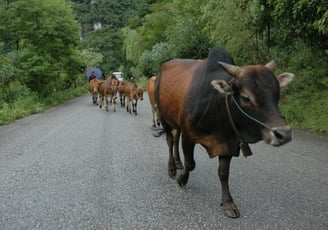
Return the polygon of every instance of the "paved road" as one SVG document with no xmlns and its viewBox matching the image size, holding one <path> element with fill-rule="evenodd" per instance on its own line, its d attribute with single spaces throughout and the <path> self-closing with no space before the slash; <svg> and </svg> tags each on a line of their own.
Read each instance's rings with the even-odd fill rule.
<svg viewBox="0 0 328 230">
<path fill-rule="evenodd" d="M 200 146 L 196 146 L 196 169 L 191 173 L 189 182 L 186 187 L 181 188 L 166 174 L 167 152 L 165 137 L 154 138 L 150 133 L 151 115 L 147 97 L 140 105 L 138 116 L 130 115 L 121 107 L 116 112 L 100 110 L 91 104 L 91 99 L 87 94 L 45 112 L 27 117 L 7 126 L 0 127 L 0 229 L 98 229 L 262 229 L 317 229 L 328 229 L 328 137 L 295 130 L 293 142 L 282 147 L 276 148 L 260 143 L 252 145 L 254 156 L 247 158 L 234 158 L 232 162 L 230 181 L 232 194 L 241 212 L 241 218 L 235 220 L 224 217 L 219 204 L 221 195 L 217 173 L 218 159 L 210 159 Z"/>
</svg>

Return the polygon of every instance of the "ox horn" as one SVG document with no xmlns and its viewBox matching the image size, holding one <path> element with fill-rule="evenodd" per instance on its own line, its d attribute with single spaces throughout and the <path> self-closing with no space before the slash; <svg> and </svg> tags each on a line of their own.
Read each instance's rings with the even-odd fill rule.
<svg viewBox="0 0 328 230">
<path fill-rule="evenodd" d="M 264 66 L 272 72 L 275 70 L 276 64 L 276 62 L 277 61 L 273 60 L 271 61 Z"/>
<path fill-rule="evenodd" d="M 219 61 L 218 63 L 231 75 L 235 77 L 237 77 L 241 72 L 242 71 L 240 67 L 233 65 L 229 64 Z"/>
</svg>

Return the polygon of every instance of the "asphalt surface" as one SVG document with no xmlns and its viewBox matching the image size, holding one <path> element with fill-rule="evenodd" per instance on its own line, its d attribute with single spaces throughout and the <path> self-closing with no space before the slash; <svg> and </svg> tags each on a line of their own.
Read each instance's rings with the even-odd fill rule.
<svg viewBox="0 0 328 230">
<path fill-rule="evenodd" d="M 261 142 L 251 146 L 254 155 L 247 158 L 241 157 L 233 159 L 231 164 L 230 183 L 231 193 L 241 213 L 241 219 L 230 219 L 224 216 L 220 206 L 221 191 L 217 174 L 218 160 L 208 158 L 207 154 L 201 146 L 197 145 L 195 150 L 196 168 L 191 174 L 187 186 L 179 187 L 175 180 L 170 178 L 167 173 L 168 152 L 164 135 L 158 138 L 153 137 L 150 129 L 151 123 L 151 112 L 147 96 L 139 105 L 138 116 L 128 114 L 124 108 L 118 107 L 117 112 L 101 110 L 92 104 L 90 95 L 84 95 L 47 111 L 18 120 L 10 125 L 0 127 L 0 230 L 15 229 L 186 229 L 313 229 L 328 229 L 328 137 L 294 129 L 292 142 L 279 148 L 269 146 Z"/>
</svg>

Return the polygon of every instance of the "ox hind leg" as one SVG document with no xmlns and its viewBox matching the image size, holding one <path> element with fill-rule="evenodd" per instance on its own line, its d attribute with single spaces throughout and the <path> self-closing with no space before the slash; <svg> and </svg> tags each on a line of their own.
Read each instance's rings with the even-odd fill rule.
<svg viewBox="0 0 328 230">
<path fill-rule="evenodd" d="M 156 110 L 156 120 L 157 126 L 160 126 L 160 118 L 159 113 L 157 107 Z"/>
<path fill-rule="evenodd" d="M 151 104 L 152 116 L 152 127 L 155 128 L 156 128 L 156 121 L 155 123 L 156 119 L 156 113 L 155 108 L 153 104 Z"/>
<path fill-rule="evenodd" d="M 240 214 L 238 209 L 234 202 L 230 193 L 228 180 L 229 178 L 229 174 L 230 164 L 232 156 L 219 156 L 219 163 L 218 174 L 220 179 L 222 192 L 222 197 L 221 206 L 223 206 L 224 215 L 231 218 L 236 218 L 240 217 Z"/>
<path fill-rule="evenodd" d="M 136 100 L 132 102 L 134 103 L 132 105 L 133 109 L 133 112 L 136 116 L 137 114 L 137 102 L 139 101 Z"/>
<path fill-rule="evenodd" d="M 180 130 L 174 129 L 172 131 L 174 147 L 173 158 L 174 156 L 175 164 L 177 169 L 182 169 L 184 168 L 180 158 L 179 147 L 180 133 L 182 132 L 178 131 Z"/>
<path fill-rule="evenodd" d="M 155 117 L 155 113 L 156 112 L 152 111 L 152 127 L 155 128 L 156 128 Z"/>
<path fill-rule="evenodd" d="M 165 132 L 166 134 L 166 139 L 169 150 L 168 168 L 168 173 L 170 177 L 174 177 L 176 174 L 177 170 L 173 154 L 174 139 L 172 131 L 172 127 L 171 127 L 163 120 L 162 119 L 162 124 Z"/>
<path fill-rule="evenodd" d="M 174 140 L 173 135 L 171 129 L 170 131 L 166 131 L 166 140 L 168 145 L 169 151 L 168 168 L 168 173 L 170 177 L 174 177 L 175 176 L 177 171 L 176 166 L 173 155 L 173 150 Z"/>
<path fill-rule="evenodd" d="M 181 186 L 183 186 L 187 184 L 189 177 L 189 172 L 195 169 L 194 151 L 195 143 L 190 140 L 189 138 L 182 134 L 182 147 L 184 155 L 184 168 L 181 172 L 177 179 L 177 183 Z"/>
</svg>

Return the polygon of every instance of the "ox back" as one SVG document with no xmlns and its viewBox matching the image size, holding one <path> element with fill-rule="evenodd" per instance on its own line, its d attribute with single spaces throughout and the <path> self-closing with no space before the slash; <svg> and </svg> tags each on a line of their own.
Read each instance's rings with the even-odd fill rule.
<svg viewBox="0 0 328 230">
<path fill-rule="evenodd" d="M 275 62 L 271 61 L 265 65 L 251 65 L 242 67 L 234 66 L 232 58 L 223 47 L 214 47 L 210 51 L 207 59 L 203 60 L 177 59 L 166 62 L 161 66 L 160 73 L 155 82 L 155 99 L 161 118 L 161 122 L 166 134 L 166 138 L 169 149 L 168 172 L 170 176 L 176 175 L 176 167 L 174 163 L 172 150 L 175 140 L 172 134 L 173 128 L 181 134 L 182 146 L 184 157 L 184 168 L 177 177 L 177 181 L 180 186 L 186 185 L 189 177 L 189 172 L 195 168 L 194 151 L 195 144 L 201 144 L 206 150 L 210 157 L 219 157 L 219 165 L 218 174 L 220 179 L 222 192 L 222 204 L 225 216 L 236 218 L 240 216 L 239 211 L 231 196 L 228 183 L 230 163 L 232 156 L 239 156 L 240 147 L 262 140 L 274 146 L 279 146 L 291 140 L 291 130 L 277 109 L 280 95 L 280 87 L 287 85 L 294 78 L 293 74 L 284 73 L 274 77 Z"/>
</svg>

